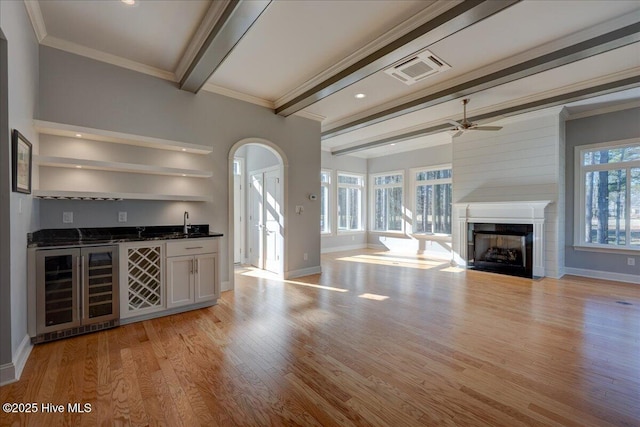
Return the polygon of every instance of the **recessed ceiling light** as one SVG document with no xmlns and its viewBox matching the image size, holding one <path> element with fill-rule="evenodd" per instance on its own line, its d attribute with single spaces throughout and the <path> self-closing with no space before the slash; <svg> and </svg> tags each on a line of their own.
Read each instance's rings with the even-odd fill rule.
<svg viewBox="0 0 640 427">
<path fill-rule="evenodd" d="M 79 138 L 82 138 L 82 134 L 78 133 L 76 133 L 75 136 Z"/>
<path fill-rule="evenodd" d="M 186 148 L 184 148 L 180 149 L 184 152 L 186 152 Z"/>
<path fill-rule="evenodd" d="M 182 174 L 182 177 L 186 177 L 186 174 Z"/>
<path fill-rule="evenodd" d="M 362 93 L 359 93 L 355 95 L 355 98 L 358 99 L 362 99 L 366 97 L 366 94 Z"/>
<path fill-rule="evenodd" d="M 121 0 L 121 2 L 127 5 L 132 6 L 136 4 L 136 0 Z"/>
<path fill-rule="evenodd" d="M 79 169 L 83 167 L 79 165 L 76 165 L 76 168 L 80 168 Z"/>
<path fill-rule="evenodd" d="M 393 146 L 397 145 L 394 143 L 389 144 L 392 146 Z"/>
</svg>

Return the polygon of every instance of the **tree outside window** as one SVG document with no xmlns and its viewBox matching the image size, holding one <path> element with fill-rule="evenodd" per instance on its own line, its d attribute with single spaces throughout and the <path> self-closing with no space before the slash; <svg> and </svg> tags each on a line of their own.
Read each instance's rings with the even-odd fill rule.
<svg viewBox="0 0 640 427">
<path fill-rule="evenodd" d="M 414 224 L 413 233 L 436 234 L 442 234 L 451 235 L 452 204 L 452 172 L 450 168 L 431 170 L 426 169 L 414 172 L 415 203 L 414 210 Z"/>
<path fill-rule="evenodd" d="M 337 210 L 338 216 L 337 227 L 338 231 L 359 231 L 363 229 L 362 212 L 362 196 L 364 189 L 364 176 L 353 174 L 338 173 L 337 180 Z"/>
<path fill-rule="evenodd" d="M 331 172 L 323 170 L 321 173 L 320 205 L 321 206 L 320 225 L 321 233 L 326 234 L 331 233 L 331 228 L 330 209 L 331 205 L 330 200 L 331 176 Z"/>
<path fill-rule="evenodd" d="M 576 208 L 581 226 L 580 245 L 595 246 L 640 248 L 640 142 L 622 144 L 589 146 L 579 151 L 581 202 Z"/>
<path fill-rule="evenodd" d="M 391 232 L 403 231 L 403 173 L 390 173 L 383 175 L 373 175 L 373 211 L 372 228 L 376 231 L 393 231 Z"/>
</svg>

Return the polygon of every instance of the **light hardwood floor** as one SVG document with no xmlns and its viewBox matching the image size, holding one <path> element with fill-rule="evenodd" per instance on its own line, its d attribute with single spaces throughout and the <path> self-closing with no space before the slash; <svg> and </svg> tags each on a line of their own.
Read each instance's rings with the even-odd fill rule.
<svg viewBox="0 0 640 427">
<path fill-rule="evenodd" d="M 1 402 L 90 403 L 93 411 L 82 414 L 0 414 L 1 425 L 124 425 L 211 426 L 220 425 L 387 426 L 442 425 L 475 426 L 561 425 L 572 426 L 640 426 L 640 286 L 572 277 L 536 281 L 449 268 L 447 263 L 412 256 L 362 251 L 323 256 L 323 274 L 289 281 L 262 277 L 253 269 L 238 272 L 235 292 L 224 293 L 217 306 L 34 347 L 20 381 L 0 388 Z"/>
</svg>

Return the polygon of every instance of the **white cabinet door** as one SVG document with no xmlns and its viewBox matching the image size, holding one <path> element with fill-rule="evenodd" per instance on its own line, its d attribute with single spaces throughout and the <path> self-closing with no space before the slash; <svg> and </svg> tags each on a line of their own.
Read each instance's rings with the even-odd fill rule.
<svg viewBox="0 0 640 427">
<path fill-rule="evenodd" d="M 167 307 L 174 307 L 189 304 L 194 302 L 194 256 L 181 256 L 175 257 L 167 258 Z"/>
<path fill-rule="evenodd" d="M 195 276 L 195 302 L 198 302 L 216 299 L 218 296 L 217 281 L 217 258 L 216 254 L 204 254 L 195 256 L 196 273 Z"/>
</svg>

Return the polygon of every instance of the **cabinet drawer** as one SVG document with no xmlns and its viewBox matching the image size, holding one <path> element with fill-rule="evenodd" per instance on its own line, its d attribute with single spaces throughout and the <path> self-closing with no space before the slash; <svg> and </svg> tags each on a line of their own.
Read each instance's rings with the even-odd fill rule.
<svg viewBox="0 0 640 427">
<path fill-rule="evenodd" d="M 166 256 L 169 257 L 200 254 L 203 253 L 216 253 L 218 250 L 218 243 L 217 239 L 204 239 L 193 239 L 182 241 L 172 242 L 174 241 L 167 242 L 166 247 Z"/>
</svg>

